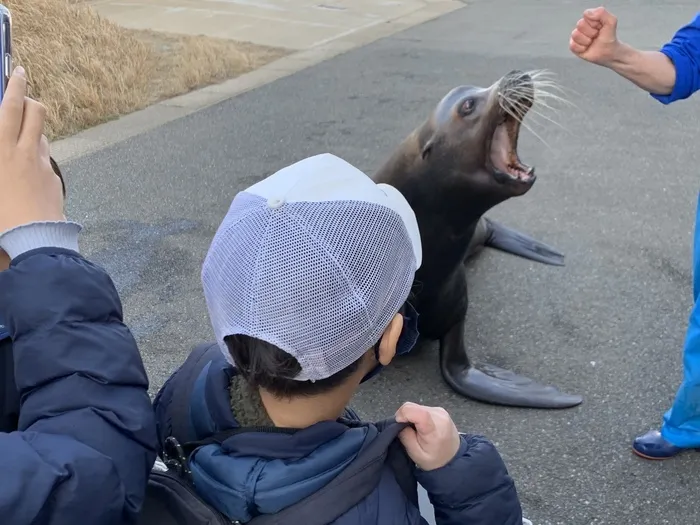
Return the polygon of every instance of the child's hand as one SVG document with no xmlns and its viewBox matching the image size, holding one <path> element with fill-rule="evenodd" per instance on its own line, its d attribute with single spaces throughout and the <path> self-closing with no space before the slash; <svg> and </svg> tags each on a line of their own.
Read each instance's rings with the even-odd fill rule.
<svg viewBox="0 0 700 525">
<path fill-rule="evenodd" d="M 434 470 L 443 467 L 454 458 L 460 447 L 460 435 L 449 414 L 441 407 L 427 407 L 408 402 L 403 405 L 397 412 L 395 418 L 397 422 L 408 422 L 413 424 L 416 428 L 407 428 L 399 434 L 399 438 L 410 458 L 424 471 Z"/>
</svg>

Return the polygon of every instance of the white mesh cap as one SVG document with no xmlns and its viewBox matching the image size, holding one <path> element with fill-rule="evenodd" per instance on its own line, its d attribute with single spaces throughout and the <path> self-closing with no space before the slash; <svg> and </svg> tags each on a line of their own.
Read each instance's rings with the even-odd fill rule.
<svg viewBox="0 0 700 525">
<path fill-rule="evenodd" d="M 228 360 L 232 361 L 223 339 L 230 335 L 247 335 L 273 344 L 296 358 L 303 369 L 296 380 L 319 380 L 327 378 L 349 366 L 374 345 L 409 295 L 415 272 L 421 265 L 422 252 L 419 231 L 414 213 L 402 195 L 392 186 L 374 183 L 367 175 L 343 160 L 329 153 L 305 159 L 281 170 L 236 195 L 211 244 L 202 268 L 202 282 L 211 320 L 219 346 Z"/>
</svg>

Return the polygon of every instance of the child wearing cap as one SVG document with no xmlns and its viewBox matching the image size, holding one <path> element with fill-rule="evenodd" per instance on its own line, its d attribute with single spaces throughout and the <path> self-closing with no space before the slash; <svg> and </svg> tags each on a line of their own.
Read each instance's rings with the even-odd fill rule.
<svg viewBox="0 0 700 525">
<path fill-rule="evenodd" d="M 165 384 L 154 401 L 162 453 L 172 437 L 180 443 L 196 443 L 187 463 L 197 494 L 235 524 L 277 514 L 311 498 L 355 468 L 392 424 L 363 423 L 346 407 L 360 384 L 391 363 L 396 354 L 408 353 L 418 338 L 416 316 L 409 299 L 415 273 L 422 261 L 421 241 L 415 215 L 402 195 L 392 187 L 375 183 L 359 170 L 331 154 L 308 158 L 285 168 L 238 194 L 214 237 L 202 268 L 203 287 L 216 342 L 199 346 Z M 445 410 L 405 403 L 394 416 L 402 426 L 397 439 L 409 470 L 399 471 L 395 460 L 385 462 L 375 483 L 362 498 L 332 521 L 338 524 L 426 524 L 412 495 L 418 482 L 428 493 L 438 525 L 519 525 L 524 522 L 515 486 L 496 448 L 483 437 L 459 433 Z"/>
</svg>

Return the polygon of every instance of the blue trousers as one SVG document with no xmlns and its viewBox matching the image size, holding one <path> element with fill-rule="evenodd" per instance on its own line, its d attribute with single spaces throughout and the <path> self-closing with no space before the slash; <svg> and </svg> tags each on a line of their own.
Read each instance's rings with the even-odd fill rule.
<svg viewBox="0 0 700 525">
<path fill-rule="evenodd" d="M 694 305 L 690 314 L 683 352 L 684 379 L 677 392 L 675 400 L 671 408 L 664 414 L 661 432 L 664 439 L 676 446 L 687 448 L 700 448 L 700 304 L 699 300 L 700 292 L 700 195 L 695 218 L 693 249 L 693 293 Z"/>
</svg>

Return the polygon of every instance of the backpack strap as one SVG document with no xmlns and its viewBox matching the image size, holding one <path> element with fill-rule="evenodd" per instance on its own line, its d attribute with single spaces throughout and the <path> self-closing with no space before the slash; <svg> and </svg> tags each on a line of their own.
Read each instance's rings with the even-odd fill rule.
<svg viewBox="0 0 700 525">
<path fill-rule="evenodd" d="M 399 434 L 409 424 L 395 422 L 388 424 L 385 428 L 358 456 L 347 468 L 322 489 L 275 514 L 258 516 L 249 521 L 247 525 L 286 525 L 293 523 L 308 525 L 325 525 L 332 523 L 374 491 L 380 480 L 390 446 Z"/>
<path fill-rule="evenodd" d="M 360 452 L 354 461 L 325 487 L 277 513 L 256 516 L 246 525 L 287 525 L 292 522 L 307 525 L 326 525 L 333 522 L 364 499 L 378 486 L 385 465 L 392 469 L 395 478 L 408 500 L 418 507 L 418 493 L 412 463 L 397 438 L 398 434 L 411 424 L 391 420 L 377 424 L 380 433 L 365 449 Z M 192 453 L 200 447 L 212 444 L 220 445 L 228 438 L 238 434 L 263 430 L 268 432 L 293 433 L 296 429 L 276 428 L 239 427 L 221 432 L 201 440 L 180 445 L 175 438 L 168 438 L 164 452 L 164 460 L 167 466 L 189 482 L 192 482 L 188 461 Z"/>
<path fill-rule="evenodd" d="M 389 447 L 386 462 L 393 472 L 396 480 L 409 502 L 418 508 L 419 506 L 418 484 L 414 473 L 415 465 L 406 452 L 399 440 L 395 440 Z"/>
<path fill-rule="evenodd" d="M 418 506 L 419 496 L 418 498 L 417 481 L 415 474 L 415 464 L 410 458 L 399 440 L 394 440 L 389 447 L 386 462 L 393 472 L 397 482 L 408 500 L 415 506 Z M 394 420 L 385 420 L 380 422 L 375 423 L 380 431 L 383 431 L 386 426 L 391 424 Z"/>
<path fill-rule="evenodd" d="M 386 462 L 393 472 L 397 482 L 405 495 L 409 501 L 416 506 L 419 504 L 418 485 L 415 475 L 415 464 L 409 457 L 404 448 L 398 440 L 394 440 L 388 450 Z M 348 424 L 353 424 L 361 421 L 359 414 L 349 406 L 345 410 L 343 416 Z M 393 423 L 396 421 L 392 419 L 374 423 L 379 430 L 383 431 L 385 426 Z"/>
<path fill-rule="evenodd" d="M 190 406 L 190 400 L 195 383 L 197 378 L 205 366 L 210 362 L 204 358 L 212 347 L 217 346 L 217 343 L 208 342 L 208 343 L 201 344 L 194 348 L 182 366 L 187 370 L 186 376 L 180 379 L 180 384 L 177 389 L 174 389 L 172 404 L 173 409 L 171 414 L 169 435 L 180 436 L 182 440 L 182 437 L 191 435 L 191 426 L 188 407 Z M 193 360 L 195 362 L 190 365 Z"/>
<path fill-rule="evenodd" d="M 275 427 L 236 427 L 219 432 L 201 440 L 189 442 L 181 444 L 174 436 L 170 436 L 165 439 L 163 450 L 163 461 L 166 466 L 180 477 L 189 483 L 193 483 L 189 462 L 194 451 L 201 447 L 214 444 L 221 446 L 227 439 L 238 434 L 254 432 L 272 432 L 292 434 L 296 432 L 296 429 Z"/>
</svg>

